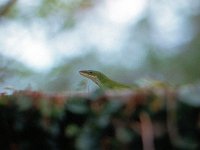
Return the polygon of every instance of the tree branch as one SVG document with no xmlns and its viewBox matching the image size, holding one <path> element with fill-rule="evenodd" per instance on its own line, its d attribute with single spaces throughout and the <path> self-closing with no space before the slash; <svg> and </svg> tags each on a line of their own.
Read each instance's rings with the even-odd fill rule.
<svg viewBox="0 0 200 150">
<path fill-rule="evenodd" d="M 3 16 L 5 16 L 16 2 L 18 1 L 16 0 L 11 0 L 7 2 L 4 6 L 0 7 L 0 18 Z"/>
</svg>

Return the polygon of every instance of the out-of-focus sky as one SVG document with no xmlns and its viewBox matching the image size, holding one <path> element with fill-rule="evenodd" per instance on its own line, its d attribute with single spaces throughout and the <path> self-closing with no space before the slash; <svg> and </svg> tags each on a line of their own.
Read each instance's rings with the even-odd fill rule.
<svg viewBox="0 0 200 150">
<path fill-rule="evenodd" d="M 200 0 L 194 0 L 191 2 L 188 0 L 170 0 L 166 1 L 158 0 L 88 0 L 18 0 L 0 0 L 0 59 L 0 77 L 1 87 L 11 85 L 19 89 L 23 89 L 30 86 L 34 89 L 49 91 L 65 91 L 71 89 L 78 89 L 81 82 L 84 78 L 81 78 L 78 71 L 82 69 L 89 69 L 100 70 L 115 80 L 128 84 L 136 81 L 141 78 L 169 81 L 174 84 L 184 84 L 199 81 L 199 72 L 195 67 L 200 65 L 199 57 L 200 21 L 199 23 L 200 11 Z M 2 14 L 4 4 L 11 1 L 16 2 L 6 12 Z"/>
<path fill-rule="evenodd" d="M 120 57 L 123 52 L 122 46 L 127 37 L 128 28 L 138 22 L 142 17 L 150 12 L 150 16 L 152 20 L 152 25 L 155 31 L 155 34 L 153 38 L 155 43 L 162 48 L 168 49 L 170 53 L 175 52 L 173 48 L 190 40 L 191 37 L 194 33 L 193 28 L 190 28 L 191 24 L 186 19 L 182 17 L 181 10 L 188 10 L 184 13 L 193 13 L 189 12 L 192 8 L 188 9 L 187 2 L 186 0 L 170 1 L 166 1 L 163 5 L 159 1 L 137 0 L 104 0 L 92 9 L 83 13 L 77 26 L 71 30 L 64 31 L 57 36 L 49 38 L 49 28 L 47 28 L 48 24 L 43 24 L 40 20 L 36 20 L 29 25 L 14 21 L 5 22 L 0 25 L 0 35 L 1 53 L 7 56 L 14 58 L 32 68 L 36 71 L 41 71 L 50 69 L 54 64 L 65 56 L 70 57 L 83 54 L 87 52 L 89 47 L 95 47 L 100 56 L 107 56 L 115 54 L 115 59 L 123 59 Z M 26 0 L 18 0 L 17 6 L 22 8 L 25 12 L 35 8 L 39 4 L 39 0 L 34 1 Z M 136 59 L 135 64 L 140 63 L 140 61 L 145 55 L 145 50 L 139 47 L 135 44 L 133 59 Z M 111 61 L 111 59 L 107 59 L 105 61 Z M 2 4 L 5 0 L 1 0 Z M 124 60 L 127 64 L 126 60 Z"/>
<path fill-rule="evenodd" d="M 20 61 L 37 70 L 42 70 L 51 67 L 56 59 L 60 57 L 59 55 L 63 55 L 72 56 L 84 53 L 83 47 L 87 45 L 93 45 L 98 47 L 99 51 L 104 53 L 110 51 L 116 51 L 120 45 L 120 41 L 123 41 L 123 32 L 128 24 L 132 21 L 137 21 L 137 20 L 145 9 L 147 1 L 145 0 L 136 1 L 124 0 L 108 0 L 103 3 L 89 12 L 93 15 L 86 15 L 75 30 L 63 33 L 59 36 L 53 39 L 48 39 L 47 34 L 48 34 L 44 26 L 41 25 L 40 22 L 36 22 L 30 26 L 28 26 L 18 23 L 14 22 L 1 26 L 0 30 L 1 34 L 1 44 L 4 48 L 6 50 L 1 52 L 4 54 L 16 58 Z M 22 5 L 23 7 L 27 7 L 22 9 L 29 9 L 28 7 L 32 7 L 39 2 L 35 1 L 26 1 L 22 0 L 18 5 Z"/>
</svg>

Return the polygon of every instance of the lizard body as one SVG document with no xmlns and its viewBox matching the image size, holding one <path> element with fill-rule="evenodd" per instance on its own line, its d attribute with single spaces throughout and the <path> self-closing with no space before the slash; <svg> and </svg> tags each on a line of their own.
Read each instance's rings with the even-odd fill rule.
<svg viewBox="0 0 200 150">
<path fill-rule="evenodd" d="M 90 70 L 83 70 L 78 72 L 80 73 L 80 74 L 85 77 L 91 80 L 99 86 L 100 88 L 105 89 L 130 89 L 134 87 L 132 87 L 127 85 L 114 81 L 102 73 L 98 71 Z"/>
</svg>

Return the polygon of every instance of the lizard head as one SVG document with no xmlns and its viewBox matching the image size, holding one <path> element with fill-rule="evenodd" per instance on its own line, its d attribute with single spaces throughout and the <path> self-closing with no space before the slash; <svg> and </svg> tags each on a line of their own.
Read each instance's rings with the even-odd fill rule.
<svg viewBox="0 0 200 150">
<path fill-rule="evenodd" d="M 116 82 L 112 80 L 108 77 L 102 73 L 98 71 L 90 70 L 83 70 L 78 72 L 80 73 L 80 74 L 85 77 L 91 80 L 99 86 L 100 88 L 105 89 L 119 89 L 130 88 L 129 86 L 121 84 L 121 83 Z"/>
<path fill-rule="evenodd" d="M 80 74 L 85 77 L 90 79 L 98 85 L 102 84 L 101 83 L 101 81 L 102 77 L 106 76 L 101 73 L 102 72 L 91 70 L 82 70 L 78 72 L 80 73 Z"/>
</svg>

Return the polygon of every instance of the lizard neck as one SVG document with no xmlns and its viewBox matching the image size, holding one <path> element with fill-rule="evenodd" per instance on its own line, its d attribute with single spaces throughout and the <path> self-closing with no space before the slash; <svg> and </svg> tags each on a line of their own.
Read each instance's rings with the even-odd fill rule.
<svg viewBox="0 0 200 150">
<path fill-rule="evenodd" d="M 129 87 L 125 85 L 118 82 L 112 80 L 108 77 L 107 76 L 102 74 L 100 77 L 99 75 L 99 77 L 95 83 L 101 88 L 106 89 L 116 89 L 129 88 Z"/>
</svg>

